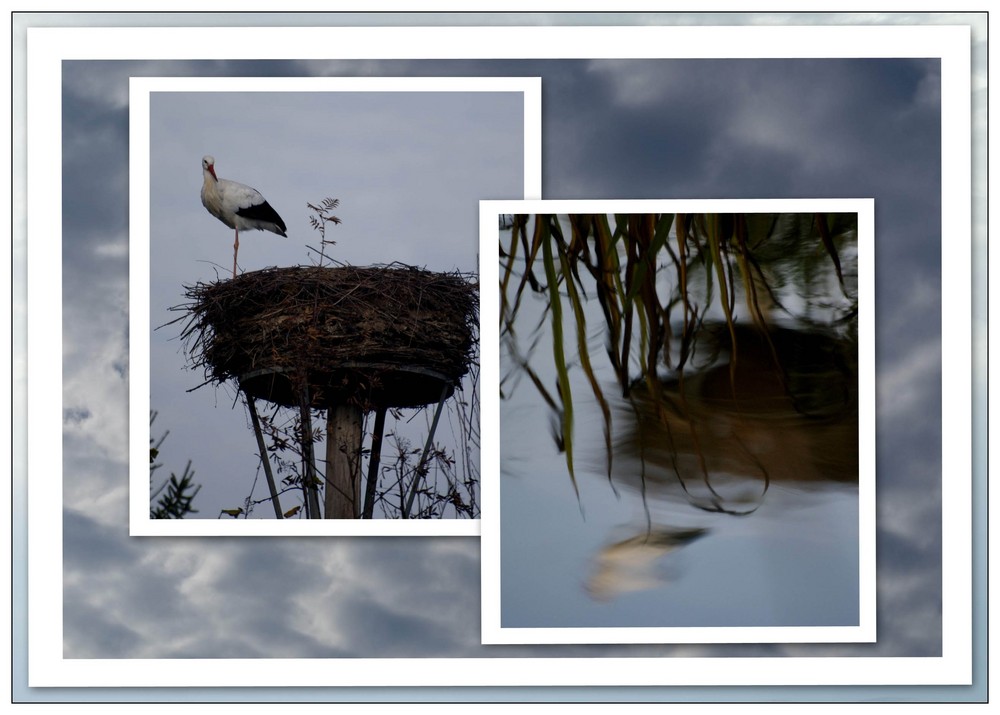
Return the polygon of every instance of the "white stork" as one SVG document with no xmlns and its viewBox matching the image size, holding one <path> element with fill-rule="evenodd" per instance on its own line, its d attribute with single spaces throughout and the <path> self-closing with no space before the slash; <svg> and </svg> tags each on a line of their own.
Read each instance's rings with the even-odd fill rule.
<svg viewBox="0 0 1000 715">
<path fill-rule="evenodd" d="M 282 236 L 287 236 L 285 223 L 277 213 L 257 190 L 237 182 L 218 178 L 214 167 L 215 161 L 213 156 L 204 156 L 202 160 L 204 182 L 201 192 L 202 203 L 209 212 L 235 231 L 233 277 L 236 275 L 240 230 L 266 230 Z"/>
</svg>

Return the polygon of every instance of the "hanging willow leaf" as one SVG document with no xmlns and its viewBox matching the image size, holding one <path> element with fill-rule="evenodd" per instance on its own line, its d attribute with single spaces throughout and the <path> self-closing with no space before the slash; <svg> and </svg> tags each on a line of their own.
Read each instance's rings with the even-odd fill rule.
<svg viewBox="0 0 1000 715">
<path fill-rule="evenodd" d="M 513 306 L 510 311 L 513 316 L 518 312 L 525 288 L 529 283 L 533 291 L 539 292 L 543 290 L 534 275 L 533 268 L 541 244 L 536 230 L 533 235 L 532 244 L 528 247 L 526 225 L 528 216 L 522 215 L 516 215 L 513 222 L 521 227 L 519 231 L 512 230 L 512 237 L 518 233 L 526 252 L 525 269 L 517 289 Z"/>
<path fill-rule="evenodd" d="M 688 258 L 688 227 L 689 217 L 684 214 L 676 214 L 674 222 L 676 227 L 675 233 L 678 253 L 674 254 L 668 243 L 663 243 L 675 264 L 678 278 L 676 291 L 683 306 L 683 316 L 680 352 L 676 368 L 683 379 L 683 369 L 689 357 L 698 320 L 698 311 L 690 296 L 689 283 L 689 272 L 698 259 L 698 253 Z M 706 304 L 711 301 L 711 280 L 707 280 Z"/>
<path fill-rule="evenodd" d="M 833 241 L 844 230 L 826 215 L 663 214 L 633 215 L 570 215 L 568 224 L 551 215 L 536 215 L 534 230 L 529 236 L 526 216 L 519 216 L 520 228 L 512 230 L 511 249 L 501 258 L 505 337 L 514 374 L 526 375 L 553 416 L 554 439 L 564 454 L 575 493 L 581 498 L 574 467 L 574 418 L 582 408 L 574 404 L 568 367 L 577 359 L 602 413 L 609 479 L 612 465 L 612 404 L 600 380 L 602 367 L 591 353 L 587 332 L 598 318 L 587 314 L 590 290 L 603 311 L 609 361 L 626 398 L 631 388 L 648 390 L 650 411 L 640 417 L 667 428 L 665 449 L 685 493 L 698 509 L 738 514 L 713 487 L 714 474 L 707 458 L 718 448 L 710 425 L 688 418 L 683 372 L 690 355 L 697 355 L 698 380 L 707 366 L 727 361 L 729 376 L 717 386 L 736 395 L 737 339 L 740 335 L 740 372 L 756 370 L 754 343 L 746 343 L 745 336 L 760 334 L 775 354 L 768 311 L 783 310 L 778 293 L 790 273 L 812 284 L 812 265 L 830 266 L 816 244 L 821 240 L 843 286 L 843 275 Z M 524 335 L 533 335 L 527 354 L 518 350 L 515 320 L 523 294 L 541 297 L 541 315 L 537 326 L 518 325 Z M 537 374 L 526 359 L 542 338 L 552 339 L 551 365 Z M 681 350 L 672 374 L 665 376 L 657 372 L 659 349 L 670 366 L 673 348 Z M 645 454 L 658 445 L 639 443 L 639 470 L 645 496 Z M 718 332 L 704 321 L 717 310 L 715 293 L 726 323 Z M 572 354 L 573 340 L 563 323 L 572 311 L 578 358 Z M 681 469 L 675 442 L 688 445 L 682 455 L 697 462 Z M 856 296 L 852 305 L 840 320 L 856 319 Z M 684 311 L 679 334 L 670 313 Z M 736 414 L 742 416 L 750 404 L 735 404 Z M 769 485 L 768 471 L 762 467 L 764 493 Z M 700 477 L 705 487 L 687 490 Z M 737 305 L 745 303 L 748 316 L 738 313 Z M 701 381 L 689 383 L 694 391 L 704 387 Z M 521 265 L 525 270 L 515 291 Z M 555 390 L 549 376 L 555 368 Z"/>
<path fill-rule="evenodd" d="M 754 323 L 766 341 L 776 368 L 780 368 L 780 364 L 777 352 L 770 335 L 759 301 L 756 286 L 758 281 L 754 278 L 752 260 L 747 244 L 747 237 L 748 229 L 745 215 L 737 213 L 733 232 L 737 242 L 737 262 L 743 278 L 746 305 Z M 780 378 L 782 374 L 780 369 L 778 373 Z"/>
<path fill-rule="evenodd" d="M 827 222 L 827 215 L 822 213 L 817 213 L 815 216 L 815 222 L 823 244 L 827 252 L 830 256 L 834 265 L 839 284 L 844 287 L 844 281 L 838 253 L 834 245 L 829 226 Z"/>
<path fill-rule="evenodd" d="M 630 315 L 637 295 L 640 299 L 637 313 L 640 323 L 640 373 L 644 374 L 655 371 L 657 362 L 656 356 L 660 348 L 662 330 L 659 315 L 660 308 L 655 285 L 656 278 L 655 255 L 651 249 L 654 233 L 655 215 L 641 215 L 624 218 L 628 225 L 629 253 L 629 270 L 627 276 L 628 294 L 625 299 L 626 315 Z"/>
<path fill-rule="evenodd" d="M 501 293 L 500 298 L 501 303 L 500 318 L 500 325 L 502 330 L 505 320 L 505 316 L 508 316 L 512 311 L 511 307 L 508 302 L 509 291 L 508 290 L 511 277 L 513 273 L 514 264 L 517 256 L 518 240 L 519 233 L 523 230 L 523 226 L 516 221 L 514 221 L 511 228 L 511 240 L 509 249 L 506 252 L 508 258 L 500 285 L 500 289 Z"/>
<path fill-rule="evenodd" d="M 596 215 L 594 219 L 595 240 L 597 244 L 599 274 L 597 280 L 597 295 L 604 314 L 609 333 L 608 352 L 617 377 L 622 384 L 627 383 L 627 360 L 622 360 L 622 318 L 620 268 L 617 250 L 617 231 L 612 234 L 606 215 Z"/>
<path fill-rule="evenodd" d="M 612 460 L 611 421 L 611 410 L 593 370 L 589 354 L 589 348 L 587 344 L 587 335 L 586 320 L 579 292 L 571 275 L 569 267 L 571 256 L 560 252 L 560 262 L 570 304 L 573 310 L 576 323 L 577 335 L 577 350 L 581 365 L 602 412 L 606 453 L 606 467 L 608 479 L 611 480 Z"/>
<path fill-rule="evenodd" d="M 729 295 L 725 259 L 723 255 L 721 243 L 724 237 L 728 241 L 728 236 L 722 237 L 721 232 L 720 218 L 718 214 L 709 214 L 706 219 L 707 229 L 706 239 L 709 245 L 711 260 L 719 280 L 720 299 L 731 338 L 731 354 L 730 369 L 731 381 L 735 384 L 735 369 L 737 361 L 737 348 L 734 321 Z"/>
<path fill-rule="evenodd" d="M 553 243 L 549 226 L 549 220 L 555 220 L 555 217 L 536 215 L 535 237 L 542 245 L 543 264 L 548 285 L 553 344 L 553 354 L 562 407 L 561 414 L 561 426 L 563 447 L 566 457 L 567 468 L 575 491 L 579 499 L 579 490 L 573 464 L 573 404 L 565 353 L 562 323 L 562 305 L 558 285 L 558 278 L 553 251 Z"/>
</svg>

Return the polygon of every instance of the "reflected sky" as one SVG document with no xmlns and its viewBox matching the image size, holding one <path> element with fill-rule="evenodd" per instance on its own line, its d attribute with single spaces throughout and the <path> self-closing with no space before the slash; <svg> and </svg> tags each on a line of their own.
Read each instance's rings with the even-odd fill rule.
<svg viewBox="0 0 1000 715">
<path fill-rule="evenodd" d="M 505 627 L 853 626 L 859 621 L 857 491 L 840 487 L 808 499 L 779 487 L 769 492 L 768 503 L 749 520 L 714 514 L 679 514 L 677 510 L 658 508 L 657 522 L 697 524 L 708 533 L 671 553 L 654 549 L 642 555 L 644 515 L 640 497 L 633 492 L 617 500 L 597 475 L 587 475 L 581 487 L 586 517 L 582 517 L 571 488 L 562 478 L 563 460 L 555 454 L 540 474 L 504 478 L 501 511 L 518 515 L 519 526 L 502 532 L 501 625 Z M 617 538 L 627 536 L 639 546 L 614 564 L 607 552 Z"/>
</svg>

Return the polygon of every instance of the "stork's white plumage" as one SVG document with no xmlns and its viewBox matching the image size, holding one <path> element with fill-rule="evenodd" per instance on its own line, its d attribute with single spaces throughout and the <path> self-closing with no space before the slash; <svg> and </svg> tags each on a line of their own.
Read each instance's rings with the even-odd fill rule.
<svg viewBox="0 0 1000 715">
<path fill-rule="evenodd" d="M 277 213 L 257 190 L 243 184 L 217 177 L 214 166 L 216 160 L 211 156 L 205 156 L 202 160 L 204 182 L 201 192 L 202 203 L 209 212 L 235 231 L 233 277 L 236 275 L 240 230 L 266 230 L 282 236 L 287 236 L 285 223 Z"/>
</svg>

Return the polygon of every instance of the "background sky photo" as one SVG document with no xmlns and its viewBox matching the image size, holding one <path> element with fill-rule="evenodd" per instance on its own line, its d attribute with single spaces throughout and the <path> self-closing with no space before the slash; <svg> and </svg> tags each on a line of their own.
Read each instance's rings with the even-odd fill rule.
<svg viewBox="0 0 1000 715">
<path fill-rule="evenodd" d="M 63 130 L 64 236 L 64 654 L 68 658 L 443 657 L 662 655 L 779 655 L 938 656 L 941 642 L 940 255 L 940 81 L 938 60 L 797 60 L 182 62 L 69 62 L 64 65 Z M 856 645 L 568 646 L 482 646 L 479 642 L 479 543 L 477 538 L 129 538 L 127 529 L 128 431 L 128 76 L 355 76 L 541 76 L 544 199 L 874 197 L 876 201 L 876 343 L 878 458 L 878 643 Z M 284 178 L 305 167 L 336 167 L 347 183 L 362 170 L 336 161 L 339 153 L 283 131 L 267 145 L 277 159 L 248 161 L 210 135 L 176 154 L 179 229 L 162 233 L 164 241 L 189 232 L 204 238 L 204 258 L 225 267 L 231 256 L 231 232 L 206 213 L 198 201 L 200 156 L 214 153 L 220 175 L 258 187 L 301 236 L 302 202 L 332 193 L 342 198 L 345 225 L 334 232 L 340 248 L 360 238 L 355 227 L 378 219 L 378 206 L 351 201 L 347 191 L 319 180 L 306 196 L 282 197 Z M 189 456 L 201 482 L 209 480 L 195 448 L 172 435 L 165 448 L 165 469 L 180 471 Z M 286 239 L 254 232 L 240 242 L 244 267 L 273 264 L 264 252 Z M 230 118 L 219 112 L 215 129 L 223 131 Z M 364 262 L 383 262 L 389 257 L 373 251 Z"/>
</svg>

